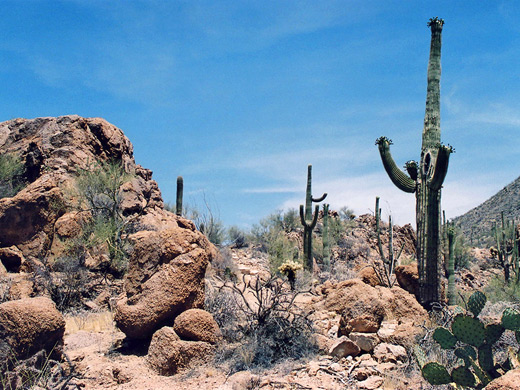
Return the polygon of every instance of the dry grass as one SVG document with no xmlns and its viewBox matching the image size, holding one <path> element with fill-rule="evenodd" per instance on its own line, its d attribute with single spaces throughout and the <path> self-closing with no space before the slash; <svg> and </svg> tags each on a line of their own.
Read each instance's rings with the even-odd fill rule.
<svg viewBox="0 0 520 390">
<path fill-rule="evenodd" d="M 113 316 L 113 312 L 108 311 L 90 312 L 84 312 L 65 315 L 66 328 L 65 334 L 70 335 L 82 331 L 94 332 L 113 331 L 115 328 Z"/>
</svg>

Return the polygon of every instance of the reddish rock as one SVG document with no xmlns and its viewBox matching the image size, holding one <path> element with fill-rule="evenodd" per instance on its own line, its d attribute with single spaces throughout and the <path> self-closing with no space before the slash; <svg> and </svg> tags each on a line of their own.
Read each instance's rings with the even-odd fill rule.
<svg viewBox="0 0 520 390">
<path fill-rule="evenodd" d="M 378 285 L 382 285 L 373 267 L 364 267 L 359 273 L 359 277 L 364 283 L 369 284 L 369 285 L 374 287 Z"/>
<path fill-rule="evenodd" d="M 381 343 L 375 347 L 374 352 L 373 350 L 373 355 L 376 360 L 381 363 L 390 362 L 395 363 L 399 361 L 403 362 L 408 360 L 408 356 L 405 348 L 399 345 L 390 344 L 386 343 Z"/>
<path fill-rule="evenodd" d="M 400 287 L 417 297 L 419 285 L 419 279 L 417 265 L 416 263 L 406 265 L 400 265 L 395 267 L 395 273 L 397 281 Z"/>
<path fill-rule="evenodd" d="M 115 317 L 116 324 L 129 338 L 142 339 L 150 338 L 155 331 L 165 325 L 173 325 L 174 318 L 181 313 L 189 309 L 202 307 L 204 302 L 204 274 L 209 261 L 213 255 L 214 248 L 201 233 L 177 227 L 172 229 L 155 232 L 146 231 L 137 233 L 132 236 L 134 246 L 124 284 L 124 295 L 117 301 Z"/>
<path fill-rule="evenodd" d="M 346 336 L 342 336 L 332 345 L 329 351 L 329 355 L 340 359 L 349 356 L 357 356 L 361 351 L 360 347 Z"/>
<path fill-rule="evenodd" d="M 11 272 L 16 273 L 20 271 L 22 267 L 22 264 L 26 261 L 21 251 L 15 246 L 12 246 L 7 248 L 0 248 L 0 264 L 4 267 L 7 272 Z"/>
<path fill-rule="evenodd" d="M 8 358 L 13 358 L 12 353 L 16 359 L 24 359 L 43 349 L 50 353 L 53 350 L 60 350 L 63 344 L 63 337 L 65 329 L 65 322 L 62 315 L 57 310 L 54 304 L 50 299 L 42 297 L 30 298 L 11 301 L 0 304 L 0 363 Z"/>
<path fill-rule="evenodd" d="M 483 389 L 487 390 L 516 390 L 519 388 L 520 380 L 520 369 L 517 369 L 509 371 L 502 376 L 494 380 L 490 383 Z"/>
<path fill-rule="evenodd" d="M 364 283 L 358 279 L 353 279 L 333 284 L 322 291 L 321 301 L 316 303 L 316 310 L 333 311 L 341 315 L 339 334 L 348 335 L 352 332 L 374 333 L 378 331 L 382 321 L 397 320 L 396 331 L 402 338 L 398 341 L 404 345 L 412 344 L 416 335 L 423 330 L 416 325 L 422 324 L 428 313 L 419 304 L 413 295 L 396 286 L 389 288 L 379 286 L 373 287 Z M 405 329 L 406 333 L 399 333 L 400 329 Z"/>
<path fill-rule="evenodd" d="M 216 322 L 210 313 L 201 309 L 188 309 L 175 318 L 174 327 L 175 332 L 183 339 L 191 341 L 202 341 L 215 344 L 222 339 L 222 334 Z"/>
<path fill-rule="evenodd" d="M 62 253 L 56 238 L 69 238 L 79 234 L 80 224 L 77 216 L 65 213 L 69 199 L 63 195 L 63 189 L 72 182 L 80 169 L 86 169 L 95 162 L 120 161 L 126 172 L 134 174 L 130 182 L 124 184 L 121 189 L 122 201 L 121 205 L 124 216 L 133 216 L 133 223 L 142 230 L 159 230 L 167 228 L 180 227 L 193 230 L 192 223 L 164 210 L 164 206 L 159 188 L 152 178 L 152 172 L 136 164 L 133 155 L 133 146 L 121 130 L 101 118 L 84 118 L 73 115 L 54 118 L 16 119 L 0 123 L 0 151 L 17 154 L 25 164 L 28 185 L 13 197 L 0 199 L 0 235 L 4 247 L 16 246 L 26 257 L 31 256 L 41 258 L 48 255 L 58 256 Z M 53 247 L 49 253 L 51 243 Z"/>
<path fill-rule="evenodd" d="M 153 334 L 146 359 L 150 366 L 161 375 L 169 376 L 177 373 L 181 370 L 200 362 L 208 361 L 213 356 L 214 348 L 211 344 L 205 342 L 183 341 L 178 337 L 173 329 L 169 327 L 164 327 Z"/>
<path fill-rule="evenodd" d="M 363 352 L 369 352 L 373 351 L 376 346 L 380 341 L 376 333 L 369 333 L 351 332 L 348 337 L 358 345 Z"/>
</svg>

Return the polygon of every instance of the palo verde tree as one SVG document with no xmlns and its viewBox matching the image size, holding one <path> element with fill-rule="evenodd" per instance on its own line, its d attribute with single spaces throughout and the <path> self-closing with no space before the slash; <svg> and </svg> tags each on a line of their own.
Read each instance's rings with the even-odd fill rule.
<svg viewBox="0 0 520 390">
<path fill-rule="evenodd" d="M 312 244 L 312 232 L 316 225 L 319 211 L 319 206 L 315 205 L 315 212 L 313 217 L 312 208 L 312 202 L 318 203 L 326 199 L 327 193 L 324 193 L 320 198 L 314 198 L 312 195 L 312 165 L 308 165 L 305 211 L 304 210 L 303 205 L 300 205 L 300 214 L 301 222 L 304 228 L 303 240 L 305 268 L 312 271 L 313 267 Z"/>
<path fill-rule="evenodd" d="M 386 137 L 381 137 L 376 140 L 384 167 L 393 183 L 401 190 L 416 195 L 417 251 L 419 278 L 419 301 L 426 308 L 430 308 L 432 303 L 440 301 L 440 229 L 441 223 L 440 212 L 441 190 L 448 168 L 449 157 L 453 150 L 451 146 L 442 145 L 440 141 L 440 87 L 441 65 L 441 37 L 444 21 L 436 17 L 431 19 L 428 24 L 431 30 L 431 42 L 428 69 L 428 76 L 427 94 L 420 164 L 410 160 L 405 166 L 408 175 L 398 168 L 391 155 L 390 150 L 391 140 Z"/>
</svg>

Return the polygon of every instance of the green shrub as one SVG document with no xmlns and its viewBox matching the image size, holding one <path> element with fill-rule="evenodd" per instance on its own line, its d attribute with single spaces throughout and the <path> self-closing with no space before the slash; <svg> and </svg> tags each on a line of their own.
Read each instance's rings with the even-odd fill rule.
<svg viewBox="0 0 520 390">
<path fill-rule="evenodd" d="M 86 251 L 105 246 L 108 252 L 109 260 L 108 264 L 101 264 L 101 271 L 118 276 L 122 276 L 126 269 L 128 253 L 131 245 L 126 241 L 126 234 L 131 226 L 129 218 L 123 214 L 121 207 L 122 198 L 120 189 L 123 184 L 133 178 L 132 174 L 126 173 L 120 162 L 107 162 L 105 163 L 92 163 L 85 169 L 79 170 L 72 196 L 76 203 L 74 207 L 78 212 L 88 213 L 89 217 L 84 219 L 81 236 L 68 242 L 68 254 L 84 257 Z"/>
<path fill-rule="evenodd" d="M 247 234 L 241 229 L 235 226 L 230 226 L 232 227 L 229 227 L 227 232 L 228 238 L 230 242 L 230 245 L 236 248 L 242 248 L 247 246 L 248 245 Z"/>
<path fill-rule="evenodd" d="M 24 176 L 25 170 L 23 162 L 17 155 L 10 153 L 0 154 L 0 198 L 11 197 L 15 195 L 25 186 Z"/>
</svg>

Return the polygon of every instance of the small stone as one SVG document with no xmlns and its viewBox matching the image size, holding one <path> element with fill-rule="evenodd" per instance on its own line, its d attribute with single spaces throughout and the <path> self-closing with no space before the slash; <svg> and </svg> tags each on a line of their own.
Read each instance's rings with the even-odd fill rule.
<svg viewBox="0 0 520 390">
<path fill-rule="evenodd" d="M 376 360 L 381 363 L 387 362 L 391 362 L 395 363 L 398 361 L 406 361 L 408 358 L 408 356 L 405 348 L 399 345 L 395 345 L 386 343 L 382 343 L 377 345 L 374 350 L 373 355 Z"/>
<path fill-rule="evenodd" d="M 337 340 L 330 349 L 328 354 L 334 357 L 341 358 L 348 356 L 357 356 L 361 351 L 358 345 L 351 340 L 347 336 L 343 336 Z"/>
<path fill-rule="evenodd" d="M 371 352 L 379 342 L 379 339 L 376 333 L 367 333 L 353 332 L 349 334 L 349 338 L 353 341 L 359 346 L 361 350 L 367 352 Z"/>
<path fill-rule="evenodd" d="M 379 376 L 371 376 L 366 379 L 360 382 L 358 382 L 358 388 L 362 389 L 373 390 L 380 388 L 383 384 L 385 379 Z"/>
</svg>

